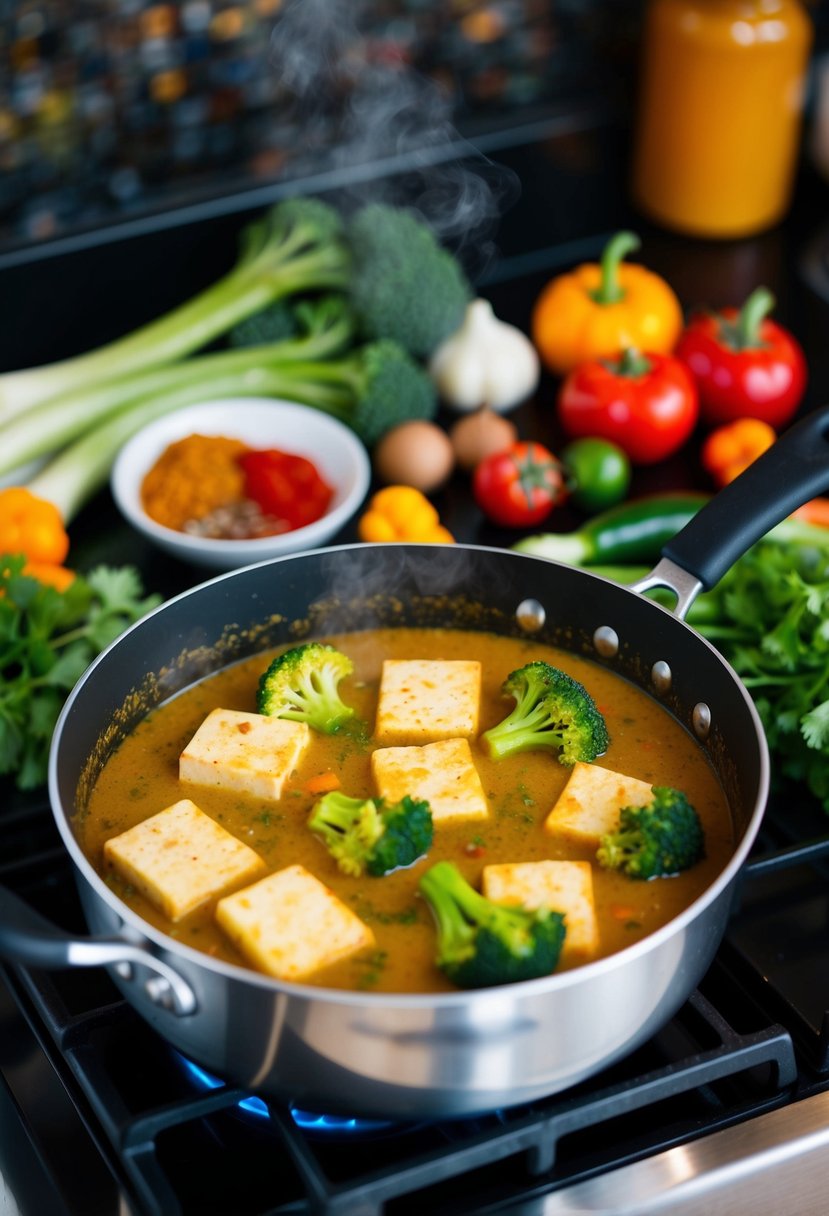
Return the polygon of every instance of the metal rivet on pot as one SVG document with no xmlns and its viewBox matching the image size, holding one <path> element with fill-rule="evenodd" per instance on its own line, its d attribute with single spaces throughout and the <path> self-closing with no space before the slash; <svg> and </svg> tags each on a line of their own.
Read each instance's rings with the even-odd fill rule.
<svg viewBox="0 0 829 1216">
<path fill-rule="evenodd" d="M 596 650 L 602 657 L 609 658 L 615 657 L 618 653 L 620 644 L 618 635 L 612 627 L 606 626 L 600 626 L 595 631 L 593 635 L 593 643 Z"/>
<path fill-rule="evenodd" d="M 132 981 L 134 973 L 132 964 L 126 961 L 122 961 L 114 964 L 114 970 L 120 978 L 126 981 Z"/>
<path fill-rule="evenodd" d="M 651 670 L 651 676 L 652 682 L 657 691 L 661 693 L 667 692 L 670 688 L 672 680 L 672 674 L 669 664 L 663 660 L 659 660 L 654 663 Z"/>
<path fill-rule="evenodd" d="M 534 599 L 526 599 L 519 604 L 515 613 L 516 620 L 521 629 L 528 633 L 537 633 L 543 626 L 546 619 L 546 612 L 542 604 Z"/>
<path fill-rule="evenodd" d="M 701 740 L 707 738 L 711 727 L 711 713 L 710 708 L 706 703 L 700 702 L 695 705 L 692 714 L 692 722 L 694 730 L 697 736 Z"/>
<path fill-rule="evenodd" d="M 144 986 L 146 994 L 154 1004 L 165 1009 L 174 1009 L 174 1002 L 172 988 L 168 980 L 159 976 L 154 976 L 147 980 Z"/>
</svg>

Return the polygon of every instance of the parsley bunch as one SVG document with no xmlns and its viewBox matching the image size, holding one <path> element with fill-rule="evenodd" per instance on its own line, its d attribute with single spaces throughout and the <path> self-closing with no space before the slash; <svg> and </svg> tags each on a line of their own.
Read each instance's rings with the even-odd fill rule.
<svg viewBox="0 0 829 1216">
<path fill-rule="evenodd" d="M 45 781 L 51 736 L 66 696 L 94 658 L 122 632 L 160 602 L 159 596 L 145 596 L 137 571 L 130 567 L 97 567 L 85 576 L 77 575 L 67 589 L 61 592 L 22 573 L 26 560 L 22 555 L 0 556 L 0 774 L 13 776 L 18 789 L 34 789 Z"/>
<path fill-rule="evenodd" d="M 688 622 L 713 643 L 735 669 L 754 700 L 780 774 L 804 784 L 829 812 L 829 530 L 787 520 L 740 558 L 714 589 L 699 597 L 688 615 Z"/>
</svg>

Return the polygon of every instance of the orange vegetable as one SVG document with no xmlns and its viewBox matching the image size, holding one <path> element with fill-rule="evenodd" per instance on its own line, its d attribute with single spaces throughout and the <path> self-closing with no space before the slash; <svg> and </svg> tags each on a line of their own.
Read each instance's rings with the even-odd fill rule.
<svg viewBox="0 0 829 1216">
<path fill-rule="evenodd" d="M 410 486 L 392 485 L 377 492 L 371 499 L 367 510 L 358 522 L 358 535 L 360 540 L 371 542 L 400 542 L 453 543 L 455 537 L 440 523 L 438 512 L 421 491 Z"/>
<path fill-rule="evenodd" d="M 586 263 L 551 280 L 542 291 L 535 304 L 531 321 L 532 338 L 545 365 L 555 374 L 564 376 L 581 363 L 616 355 L 626 348 L 666 355 L 673 349 L 683 325 L 682 310 L 675 293 L 662 278 L 642 266 L 623 263 L 624 255 L 639 247 L 639 238 L 631 232 L 620 232 L 609 241 L 599 263 Z"/>
<path fill-rule="evenodd" d="M 729 483 L 775 442 L 777 432 L 767 423 L 759 419 L 746 417 L 719 427 L 710 433 L 703 444 L 701 451 L 701 462 L 716 484 L 721 487 Z"/>
<path fill-rule="evenodd" d="M 310 794 L 314 795 L 327 793 L 340 788 L 340 780 L 336 773 L 329 770 L 318 774 L 309 779 L 305 784 L 305 791 Z"/>
<path fill-rule="evenodd" d="M 53 587 L 62 593 L 74 581 L 75 573 L 63 565 L 43 562 L 28 562 L 22 572 L 36 579 L 42 583 Z"/>
<path fill-rule="evenodd" d="M 792 513 L 792 518 L 818 527 L 829 527 L 829 498 L 819 497 L 808 501 Z"/>
<path fill-rule="evenodd" d="M 60 565 L 66 558 L 69 548 L 69 541 L 60 513 L 53 503 L 34 495 L 24 487 L 8 487 L 0 491 L 0 553 L 22 553 L 33 562 Z"/>
</svg>

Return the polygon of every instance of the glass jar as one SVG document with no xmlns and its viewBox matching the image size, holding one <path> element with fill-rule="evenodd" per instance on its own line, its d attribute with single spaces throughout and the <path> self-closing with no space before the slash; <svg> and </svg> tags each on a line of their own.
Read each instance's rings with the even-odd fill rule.
<svg viewBox="0 0 829 1216">
<path fill-rule="evenodd" d="M 651 0 L 645 22 L 638 116 L 634 142 L 632 191 L 636 204 L 657 222 L 682 232 L 705 237 L 739 237 L 763 230 L 781 218 L 789 203 L 797 156 L 805 79 L 812 40 L 812 23 L 798 0 Z"/>
</svg>

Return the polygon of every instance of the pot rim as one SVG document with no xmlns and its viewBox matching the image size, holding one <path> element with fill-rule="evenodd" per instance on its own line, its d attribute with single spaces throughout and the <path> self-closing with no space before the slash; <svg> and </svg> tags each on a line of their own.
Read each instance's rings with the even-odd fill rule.
<svg viewBox="0 0 829 1216">
<path fill-rule="evenodd" d="M 486 1003 L 507 993 L 529 998 L 579 985 L 654 951 L 700 916 L 733 883 L 754 842 L 765 810 L 770 782 L 770 759 L 764 731 L 754 703 L 736 672 L 714 646 L 670 610 L 635 591 L 587 569 L 572 567 L 557 561 L 494 546 L 455 544 L 453 548 L 561 568 L 623 591 L 645 606 L 644 610 L 667 614 L 677 626 L 691 633 L 695 645 L 705 647 L 734 682 L 752 724 L 760 754 L 757 799 L 746 820 L 744 831 L 730 858 L 713 882 L 681 913 L 639 941 L 608 956 L 552 975 L 498 987 L 427 993 L 379 993 L 332 988 L 277 980 L 253 969 L 214 958 L 179 941 L 145 920 L 117 897 L 85 856 L 70 824 L 71 815 L 61 802 L 58 777 L 58 754 L 65 723 L 83 687 L 128 635 L 146 626 L 150 620 L 205 589 L 240 576 L 253 569 L 275 566 L 305 558 L 354 550 L 365 551 L 364 543 L 355 542 L 294 552 L 215 575 L 169 598 L 127 629 L 96 657 L 73 688 L 58 718 L 49 755 L 48 786 L 52 814 L 77 874 L 122 922 L 127 934 L 123 939 L 134 945 L 136 936 L 150 942 L 157 950 L 224 978 L 254 985 L 271 993 L 324 1002 L 331 1005 L 364 1007 L 369 1001 L 373 1012 L 385 1008 L 400 1010 L 445 1009 Z M 382 543 L 372 545 L 375 550 L 444 549 L 443 545 Z"/>
</svg>

